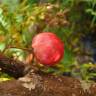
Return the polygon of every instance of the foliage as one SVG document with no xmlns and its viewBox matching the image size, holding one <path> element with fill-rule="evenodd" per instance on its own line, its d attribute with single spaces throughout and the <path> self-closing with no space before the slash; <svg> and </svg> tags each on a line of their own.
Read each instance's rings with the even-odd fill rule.
<svg viewBox="0 0 96 96">
<path fill-rule="evenodd" d="M 90 67 L 90 62 L 82 62 L 85 63 L 80 65 L 76 58 L 77 58 L 77 56 L 83 53 L 85 54 L 87 53 L 82 43 L 81 39 L 93 30 L 96 25 L 96 0 L 44 0 L 1 0 L 0 9 L 0 49 L 4 54 L 14 58 L 17 59 L 24 61 L 28 56 L 29 55 L 28 51 L 27 51 L 23 49 L 30 49 L 31 47 L 31 43 L 33 36 L 43 31 L 49 31 L 53 32 L 59 36 L 62 40 L 64 42 L 65 48 L 65 55 L 61 62 L 54 68 L 48 68 L 48 70 L 44 70 L 44 71 L 49 72 L 55 72 L 57 75 L 58 73 L 62 74 L 65 72 L 71 72 L 73 76 L 79 76 L 84 79 L 89 78 L 93 76 L 93 72 L 91 75 L 86 71 L 92 67 L 93 69 L 93 65 L 92 63 Z M 84 72 L 83 73 L 83 74 L 80 73 Z M 76 71 L 79 70 L 78 72 Z"/>
<path fill-rule="evenodd" d="M 0 82 L 10 80 L 14 78 L 11 77 L 7 74 L 0 72 Z"/>
</svg>

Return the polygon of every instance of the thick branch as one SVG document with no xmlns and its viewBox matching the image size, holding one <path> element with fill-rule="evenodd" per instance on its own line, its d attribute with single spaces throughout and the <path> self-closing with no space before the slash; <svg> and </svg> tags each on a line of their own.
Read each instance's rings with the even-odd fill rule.
<svg viewBox="0 0 96 96">
<path fill-rule="evenodd" d="M 31 76 L 26 76 L 22 78 L 21 78 L 18 80 L 13 80 L 1 83 L 0 84 L 0 96 L 10 96 L 8 95 L 13 96 L 96 96 L 94 95 L 89 95 L 89 93 L 87 94 L 82 87 L 82 85 L 79 80 L 73 78 L 61 76 L 44 75 L 39 74 L 32 73 L 34 74 L 29 75 Z"/>
</svg>

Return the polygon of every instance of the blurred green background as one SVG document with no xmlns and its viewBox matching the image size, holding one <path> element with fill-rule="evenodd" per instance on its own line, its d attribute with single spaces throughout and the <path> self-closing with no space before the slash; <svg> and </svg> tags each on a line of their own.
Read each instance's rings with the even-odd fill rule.
<svg viewBox="0 0 96 96">
<path fill-rule="evenodd" d="M 23 61 L 28 57 L 29 53 L 25 50 L 22 49 L 32 48 L 31 47 L 31 43 L 33 36 L 41 32 L 46 31 L 53 32 L 59 36 L 64 43 L 65 49 L 64 57 L 61 62 L 58 63 L 56 67 L 52 68 L 45 69 L 44 72 L 50 73 L 51 72 L 54 74 L 70 76 L 86 80 L 96 80 L 96 67 L 95 63 L 96 59 L 96 0 L 0 0 L 0 51 L 11 58 L 17 59 Z M 3 79 L 4 78 L 8 76 L 2 75 L 5 73 L 1 73 L 0 75 Z"/>
</svg>

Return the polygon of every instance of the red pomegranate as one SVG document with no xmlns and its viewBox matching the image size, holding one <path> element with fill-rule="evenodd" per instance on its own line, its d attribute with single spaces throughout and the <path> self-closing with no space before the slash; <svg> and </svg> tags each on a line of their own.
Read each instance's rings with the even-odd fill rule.
<svg viewBox="0 0 96 96">
<path fill-rule="evenodd" d="M 64 47 L 63 43 L 54 33 L 48 32 L 42 32 L 44 33 L 40 33 L 33 38 L 32 45 L 33 51 L 35 56 L 38 62 L 39 61 L 41 64 L 51 66 L 56 64 L 57 63 L 62 59 L 64 52 Z"/>
</svg>

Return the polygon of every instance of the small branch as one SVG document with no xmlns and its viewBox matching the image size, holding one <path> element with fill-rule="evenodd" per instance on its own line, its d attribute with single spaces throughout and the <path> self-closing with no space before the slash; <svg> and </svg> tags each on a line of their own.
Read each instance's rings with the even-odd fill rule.
<svg viewBox="0 0 96 96">
<path fill-rule="evenodd" d="M 33 53 L 33 49 L 31 48 L 25 48 L 13 46 L 6 46 L 5 51 L 6 49 L 15 48 L 20 49 L 25 51 Z"/>
</svg>

